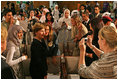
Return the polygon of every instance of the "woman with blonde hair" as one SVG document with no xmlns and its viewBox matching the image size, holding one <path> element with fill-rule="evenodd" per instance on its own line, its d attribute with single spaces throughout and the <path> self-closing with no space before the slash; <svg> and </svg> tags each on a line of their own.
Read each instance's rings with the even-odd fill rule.
<svg viewBox="0 0 118 80">
<path fill-rule="evenodd" d="M 96 48 L 93 44 L 92 46 L 92 39 L 89 35 L 88 38 L 87 45 L 92 49 L 99 58 L 99 59 L 93 62 L 92 63 L 91 65 L 87 67 L 85 64 L 85 54 L 86 52 L 85 39 L 82 39 L 79 44 L 80 52 L 80 58 L 78 67 L 79 69 L 79 75 L 85 78 L 101 79 L 116 79 L 117 77 L 117 33 L 116 29 L 111 26 L 105 26 L 107 27 L 102 27 L 104 28 L 100 29 L 98 36 L 99 40 L 98 39 L 98 43 L 100 47 L 100 49 Z"/>
<path fill-rule="evenodd" d="M 3 56 L 4 54 L 5 49 L 6 51 L 6 45 L 8 33 L 6 28 L 3 26 L 1 26 L 1 79 L 16 79 L 16 75 L 15 77 L 14 72 L 11 66 L 10 66 L 5 62 L 6 60 L 7 59 Z"/>
<path fill-rule="evenodd" d="M 72 27 L 71 32 L 71 39 L 74 40 L 74 41 L 76 44 L 72 55 L 75 56 L 79 56 L 79 48 L 77 46 L 77 40 L 80 40 L 82 37 L 83 36 L 88 33 L 88 30 L 87 29 L 82 23 L 79 16 L 75 15 L 74 14 L 71 18 Z"/>
</svg>

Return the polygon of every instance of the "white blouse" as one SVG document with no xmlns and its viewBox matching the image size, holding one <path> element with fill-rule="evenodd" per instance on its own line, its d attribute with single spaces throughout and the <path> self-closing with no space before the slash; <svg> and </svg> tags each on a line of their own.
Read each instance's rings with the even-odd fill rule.
<svg viewBox="0 0 118 80">
<path fill-rule="evenodd" d="M 16 47 L 14 43 L 10 41 L 11 44 L 13 44 L 12 47 L 9 48 L 7 52 L 6 63 L 7 63 L 11 66 L 12 66 L 21 62 L 21 61 L 26 60 L 25 56 L 21 56 L 20 58 L 20 52 L 18 47 Z"/>
</svg>

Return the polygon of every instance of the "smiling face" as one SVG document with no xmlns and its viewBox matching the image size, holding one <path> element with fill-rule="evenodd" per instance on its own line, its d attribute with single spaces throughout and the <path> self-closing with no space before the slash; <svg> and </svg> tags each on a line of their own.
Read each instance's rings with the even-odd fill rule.
<svg viewBox="0 0 118 80">
<path fill-rule="evenodd" d="M 23 35 L 23 32 L 24 31 L 20 30 L 17 35 L 19 39 L 22 39 Z"/>
<path fill-rule="evenodd" d="M 47 18 L 50 22 L 51 18 L 51 15 L 49 14 L 48 13 Z"/>
<path fill-rule="evenodd" d="M 45 33 L 45 29 L 42 29 L 40 30 L 35 33 L 37 38 L 40 40 L 44 38 Z"/>
<path fill-rule="evenodd" d="M 34 11 L 30 11 L 30 16 L 33 17 L 34 15 Z"/>
<path fill-rule="evenodd" d="M 49 34 L 49 26 L 46 26 L 45 31 L 45 36 L 48 36 Z"/>
<path fill-rule="evenodd" d="M 72 17 L 71 19 L 71 23 L 74 27 L 76 24 L 76 23 L 74 19 Z"/>
<path fill-rule="evenodd" d="M 12 12 L 8 12 L 5 17 L 6 21 L 8 21 L 9 23 L 10 19 L 14 16 L 12 16 Z"/>
<path fill-rule="evenodd" d="M 65 14 L 65 18 L 68 18 L 69 14 L 69 11 L 66 11 Z"/>
</svg>

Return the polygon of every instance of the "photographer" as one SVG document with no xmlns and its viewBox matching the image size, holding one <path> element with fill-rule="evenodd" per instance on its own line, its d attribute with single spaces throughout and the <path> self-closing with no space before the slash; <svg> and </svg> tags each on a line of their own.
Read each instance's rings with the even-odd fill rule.
<svg viewBox="0 0 118 80">
<path fill-rule="evenodd" d="M 57 28 L 58 32 L 57 30 L 58 34 L 57 40 L 60 42 L 58 43 L 64 42 L 64 43 L 72 39 L 71 38 L 70 36 L 71 34 L 71 23 L 70 10 L 69 9 L 65 9 L 64 14 L 64 16 L 59 19 L 58 24 L 58 30 Z"/>
<path fill-rule="evenodd" d="M 34 19 L 38 21 L 40 20 L 35 16 L 34 15 L 34 11 L 32 9 L 30 12 L 30 17 L 29 15 L 28 21 L 30 21 Z"/>
<path fill-rule="evenodd" d="M 99 38 L 98 43 L 100 47 L 100 49 L 96 48 L 93 44 L 92 46 L 92 40 L 90 36 L 88 36 L 87 44 L 95 53 L 99 58 L 98 60 L 93 62 L 90 66 L 87 67 L 85 64 L 85 54 L 86 52 L 85 39 L 83 39 L 79 42 L 80 54 L 79 67 L 78 66 L 79 70 L 79 75 L 85 78 L 101 79 L 113 79 L 115 78 L 116 80 L 117 76 L 117 69 L 116 71 L 117 67 L 117 33 L 116 29 L 111 26 L 105 26 L 107 27 L 103 27 L 99 32 L 98 37 Z"/>
</svg>

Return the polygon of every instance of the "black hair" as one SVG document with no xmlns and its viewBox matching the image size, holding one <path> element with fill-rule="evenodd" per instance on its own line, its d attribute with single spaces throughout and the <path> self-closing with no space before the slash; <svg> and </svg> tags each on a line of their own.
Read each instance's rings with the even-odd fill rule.
<svg viewBox="0 0 118 80">
<path fill-rule="evenodd" d="M 48 16 L 49 13 L 51 17 L 51 22 L 55 22 L 54 21 L 52 14 L 49 12 L 47 12 L 46 15 L 46 22 L 48 22 L 47 16 Z"/>
<path fill-rule="evenodd" d="M 92 29 L 94 30 L 94 34 L 93 32 L 94 36 L 93 39 L 94 43 L 97 43 L 98 39 L 98 34 L 99 30 L 103 27 L 103 22 L 102 24 L 101 18 L 95 18 L 90 21 Z"/>
<path fill-rule="evenodd" d="M 85 15 L 89 17 L 89 13 L 85 12 L 82 12 L 82 14 L 87 14 Z"/>
<path fill-rule="evenodd" d="M 86 3 L 90 3 L 90 1 L 86 1 Z"/>
<path fill-rule="evenodd" d="M 83 6 L 84 6 L 85 9 L 85 5 L 83 4 L 81 4 L 80 7 Z"/>
<path fill-rule="evenodd" d="M 105 24 L 109 21 L 111 21 L 105 18 L 104 18 L 102 19 L 104 24 Z"/>
<path fill-rule="evenodd" d="M 38 9 L 35 9 L 36 13 L 37 11 L 36 15 L 38 15 L 39 14 Z"/>
<path fill-rule="evenodd" d="M 87 7 L 86 10 L 89 10 L 87 11 L 91 12 L 91 7 Z"/>
<path fill-rule="evenodd" d="M 101 8 L 97 5 L 95 5 L 94 8 L 97 7 L 100 9 Z"/>
<path fill-rule="evenodd" d="M 3 14 L 5 17 L 7 13 L 12 12 L 10 9 L 5 9 L 3 13 Z"/>
<path fill-rule="evenodd" d="M 39 8 L 39 10 L 45 7 L 42 5 L 40 5 Z"/>
</svg>

